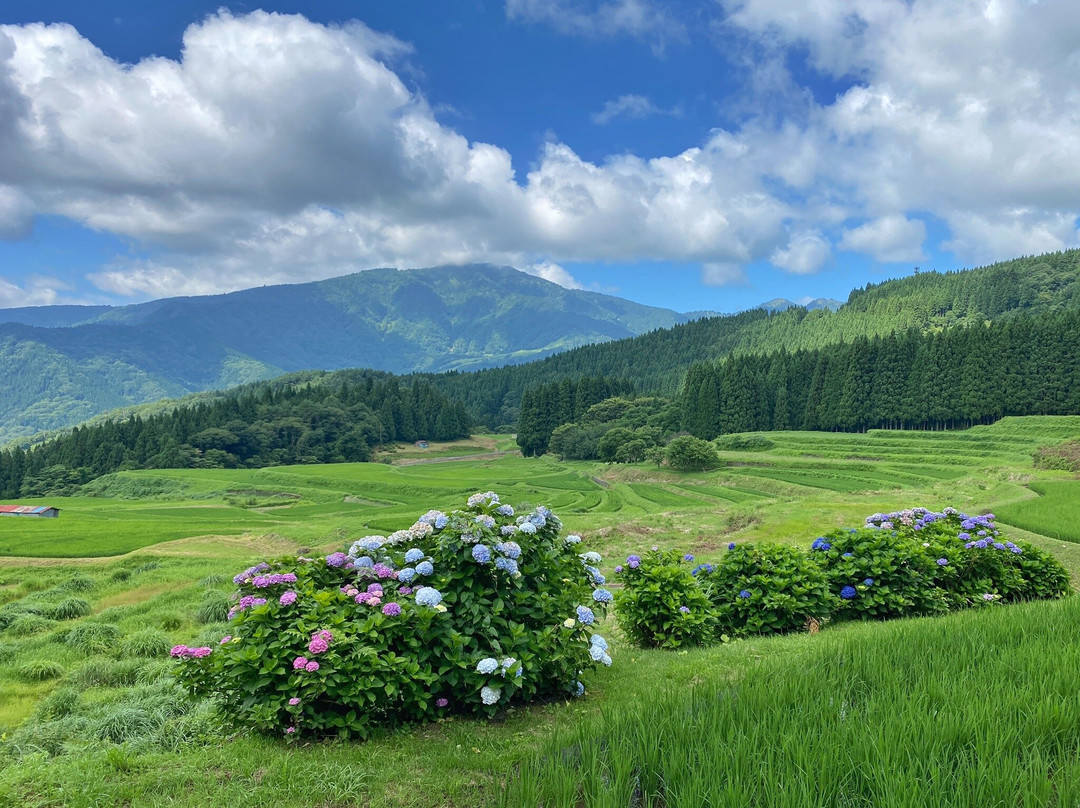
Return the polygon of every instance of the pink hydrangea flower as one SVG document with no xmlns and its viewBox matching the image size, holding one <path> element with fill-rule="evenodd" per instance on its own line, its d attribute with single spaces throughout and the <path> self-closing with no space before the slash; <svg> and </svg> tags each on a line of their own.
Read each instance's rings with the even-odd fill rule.
<svg viewBox="0 0 1080 808">
<path fill-rule="evenodd" d="M 402 610 L 400 605 L 395 602 L 390 602 L 383 606 L 382 611 L 383 614 L 389 616 L 396 616 L 400 615 Z"/>
<path fill-rule="evenodd" d="M 300 701 L 299 697 L 294 697 L 289 699 L 288 703 L 290 706 L 294 706 L 299 705 Z"/>
<path fill-rule="evenodd" d="M 223 645 L 231 641 L 232 637 L 229 635 L 224 635 L 219 642 L 220 645 Z"/>
<path fill-rule="evenodd" d="M 299 656 L 293 662 L 293 669 L 296 670 L 303 669 L 308 663 L 307 657 Z"/>
<path fill-rule="evenodd" d="M 328 643 L 323 638 L 316 636 L 309 642 L 308 648 L 311 653 L 316 654 L 325 652 L 328 648 Z"/>
<path fill-rule="evenodd" d="M 296 727 L 292 726 L 291 726 L 285 729 L 287 734 L 292 734 L 296 732 Z"/>
<path fill-rule="evenodd" d="M 308 672 L 314 672 L 319 670 L 320 666 L 317 661 L 312 660 L 306 663 L 305 670 Z"/>
<path fill-rule="evenodd" d="M 436 700 L 436 706 L 439 708 L 444 708 L 448 706 L 448 699 L 444 698 L 440 698 Z"/>
<path fill-rule="evenodd" d="M 291 590 L 282 594 L 279 599 L 279 604 L 287 606 L 295 602 L 297 598 L 297 593 Z"/>
</svg>

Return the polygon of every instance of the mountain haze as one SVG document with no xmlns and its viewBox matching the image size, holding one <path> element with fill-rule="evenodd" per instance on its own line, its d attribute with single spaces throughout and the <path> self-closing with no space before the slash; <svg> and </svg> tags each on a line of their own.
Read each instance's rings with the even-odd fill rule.
<svg viewBox="0 0 1080 808">
<path fill-rule="evenodd" d="M 568 289 L 508 267 L 476 265 L 412 270 L 377 269 L 314 283 L 263 287 L 217 296 L 171 298 L 122 307 L 38 307 L 0 311 L 0 363 L 7 383 L 0 399 L 0 441 L 74 424 L 108 409 L 259 380 L 298 370 L 362 367 L 399 373 L 481 368 L 526 361 L 585 344 L 620 339 L 687 321 L 688 316 L 593 292 Z"/>
</svg>

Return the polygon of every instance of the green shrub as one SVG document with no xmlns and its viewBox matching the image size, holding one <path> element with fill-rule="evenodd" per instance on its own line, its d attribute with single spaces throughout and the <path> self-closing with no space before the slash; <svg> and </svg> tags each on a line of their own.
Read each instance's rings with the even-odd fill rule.
<svg viewBox="0 0 1080 808">
<path fill-rule="evenodd" d="M 156 561 L 149 561 L 134 568 L 133 574 L 138 575 L 158 569 L 160 566 L 160 562 Z"/>
<path fill-rule="evenodd" d="M 948 610 L 950 603 L 945 593 L 936 583 L 937 567 L 920 543 L 911 538 L 889 531 L 863 528 L 858 530 L 837 530 L 815 540 L 811 547 L 810 555 L 820 566 L 828 579 L 831 591 L 838 599 L 834 617 L 838 619 L 887 619 L 915 615 L 938 614 Z"/>
<path fill-rule="evenodd" d="M 46 617 L 46 606 L 37 604 L 22 602 L 10 603 L 0 608 L 0 631 L 7 630 L 15 621 L 21 617 L 29 615 Z"/>
<path fill-rule="evenodd" d="M 172 645 L 169 636 L 160 630 L 153 628 L 146 628 L 126 636 L 121 643 L 120 650 L 123 657 L 161 657 L 167 655 Z"/>
<path fill-rule="evenodd" d="M 703 471 L 720 465 L 720 460 L 713 445 L 707 441 L 687 435 L 674 438 L 668 445 L 665 451 L 665 457 L 669 466 L 673 469 L 679 471 Z"/>
<path fill-rule="evenodd" d="M 218 591 L 210 590 L 205 593 L 203 601 L 196 612 L 196 620 L 203 624 L 227 622 L 232 603 L 226 595 Z"/>
<path fill-rule="evenodd" d="M 93 590 L 96 584 L 93 578 L 82 574 L 76 574 L 60 585 L 59 589 L 75 592 L 87 592 Z"/>
<path fill-rule="evenodd" d="M 91 615 L 91 606 L 89 602 L 83 599 L 77 598 L 67 598 L 51 608 L 49 615 L 55 620 L 69 620 Z"/>
<path fill-rule="evenodd" d="M 185 625 L 188 621 L 182 614 L 175 612 L 165 612 L 157 615 L 157 623 L 164 631 L 174 631 L 179 629 Z"/>
<path fill-rule="evenodd" d="M 760 434 L 734 434 L 717 437 L 712 443 L 718 450 L 729 451 L 764 451 L 775 447 L 775 442 Z"/>
<path fill-rule="evenodd" d="M 596 567 L 600 556 L 580 552 L 580 537 L 560 535 L 561 521 L 545 507 L 515 518 L 513 510 L 490 492 L 469 497 L 468 509 L 447 514 L 431 511 L 406 531 L 356 541 L 348 552 L 315 559 L 290 558 L 256 566 L 235 577 L 241 594 L 234 607 L 228 642 L 194 649 L 179 645 L 171 652 L 180 659 L 178 676 L 193 694 L 217 696 L 229 723 L 277 734 L 368 736 L 375 728 L 435 719 L 449 713 L 494 714 L 514 702 L 581 694 L 580 674 L 600 663 L 610 664 L 605 641 L 593 633 L 593 625 L 611 598 Z"/>
<path fill-rule="evenodd" d="M 110 579 L 117 582 L 122 582 L 130 579 L 132 574 L 130 570 L 124 569 L 118 569 L 111 574 Z"/>
<path fill-rule="evenodd" d="M 12 733 L 7 743 L 7 748 L 16 759 L 23 756 L 38 753 L 44 753 L 51 757 L 59 756 L 67 751 L 69 746 L 86 737 L 90 722 L 86 718 L 76 715 L 67 715 L 56 720 L 46 721 L 25 721 Z"/>
<path fill-rule="evenodd" d="M 616 600 L 616 614 L 620 627 L 633 643 L 641 647 L 677 648 L 686 645 L 706 644 L 715 638 L 716 618 L 712 605 L 690 570 L 688 562 L 674 551 L 662 551 L 654 549 L 641 556 L 629 555 L 624 567 L 615 569 L 624 585 Z"/>
<path fill-rule="evenodd" d="M 226 576 L 218 574 L 211 574 L 200 580 L 200 585 L 206 588 L 212 588 L 220 586 L 227 583 L 229 579 Z"/>
<path fill-rule="evenodd" d="M 40 682 L 61 678 L 65 672 L 64 665 L 51 660 L 34 660 L 21 665 L 17 670 L 18 676 L 25 681 L 32 682 Z"/>
<path fill-rule="evenodd" d="M 74 626 L 68 631 L 65 642 L 71 647 L 88 654 L 97 654 L 109 652 L 117 643 L 121 635 L 120 629 L 115 624 L 92 622 L 84 622 Z"/>
<path fill-rule="evenodd" d="M 27 613 L 16 617 L 10 624 L 7 630 L 10 635 L 17 637 L 26 637 L 42 633 L 49 630 L 55 625 L 54 621 L 40 615 Z"/>
<path fill-rule="evenodd" d="M 778 634 L 801 630 L 813 624 L 825 621 L 833 611 L 837 599 L 830 593 L 828 580 L 820 567 L 801 550 L 785 545 L 740 544 L 729 550 L 718 565 L 702 565 L 696 568 L 697 578 L 713 606 L 719 631 L 733 636 Z"/>
</svg>

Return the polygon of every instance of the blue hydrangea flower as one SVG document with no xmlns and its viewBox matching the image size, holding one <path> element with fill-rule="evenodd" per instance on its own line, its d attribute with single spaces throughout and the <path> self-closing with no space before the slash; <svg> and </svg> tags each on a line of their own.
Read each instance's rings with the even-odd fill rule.
<svg viewBox="0 0 1080 808">
<path fill-rule="evenodd" d="M 501 515 L 506 517 L 510 517 L 514 516 L 514 511 L 513 507 L 508 504 L 504 504 L 496 508 L 495 512 Z"/>
<path fill-rule="evenodd" d="M 592 634 L 590 638 L 590 645 L 599 647 L 606 651 L 609 647 L 607 641 L 601 636 L 596 634 Z"/>
<path fill-rule="evenodd" d="M 591 580 L 595 586 L 601 586 L 606 583 L 606 579 L 597 568 L 590 566 L 586 566 L 585 569 Z"/>
<path fill-rule="evenodd" d="M 640 556 L 635 554 L 631 554 L 627 559 L 626 564 L 629 568 L 634 569 L 638 568 L 640 566 L 641 560 Z"/>
<path fill-rule="evenodd" d="M 949 562 L 947 558 L 940 558 L 935 562 L 940 566 L 947 566 Z M 1002 548 L 1003 550 L 1003 545 Z"/>
<path fill-rule="evenodd" d="M 447 525 L 449 521 L 449 517 L 444 514 L 441 514 L 436 517 L 434 521 L 433 526 L 436 530 L 441 530 Z"/>
<path fill-rule="evenodd" d="M 595 565 L 601 563 L 602 559 L 601 555 L 593 551 L 589 551 L 581 555 L 583 562 L 588 565 Z"/>
<path fill-rule="evenodd" d="M 854 553 L 848 552 L 844 553 L 843 553 L 841 557 L 844 558 L 852 558 Z"/>
<path fill-rule="evenodd" d="M 597 602 L 606 604 L 612 602 L 613 596 L 611 592 L 602 588 L 597 588 L 593 593 L 593 599 Z"/>
<path fill-rule="evenodd" d="M 579 681 L 574 683 L 574 696 L 579 697 L 583 696 L 585 692 L 585 688 L 583 684 Z"/>
<path fill-rule="evenodd" d="M 592 625 L 595 620 L 595 614 L 591 609 L 585 606 L 578 606 L 576 610 L 577 618 L 583 625 Z"/>
<path fill-rule="evenodd" d="M 488 515 L 480 515 L 475 518 L 474 522 L 486 528 L 491 529 L 495 527 L 495 519 Z"/>
<path fill-rule="evenodd" d="M 405 553 L 404 560 L 407 564 L 414 564 L 424 559 L 425 553 L 417 548 L 412 548 Z"/>
<path fill-rule="evenodd" d="M 728 545 L 727 549 L 730 550 L 734 550 L 736 546 L 736 542 L 730 542 Z"/>
<path fill-rule="evenodd" d="M 481 689 L 481 698 L 484 705 L 492 705 L 498 702 L 501 696 L 501 691 L 502 690 L 486 686 Z"/>
<path fill-rule="evenodd" d="M 536 532 L 536 526 L 531 523 L 526 521 L 518 527 L 519 531 L 527 535 L 534 535 Z"/>
<path fill-rule="evenodd" d="M 694 568 L 691 572 L 692 575 L 696 576 L 702 572 L 712 573 L 714 567 L 709 563 L 703 563 Z"/>
<path fill-rule="evenodd" d="M 369 568 L 374 566 L 374 561 L 371 557 L 367 556 L 363 556 L 354 561 L 354 566 L 364 568 Z"/>
<path fill-rule="evenodd" d="M 570 534 L 565 537 L 565 544 L 576 544 L 581 542 L 581 537 L 575 534 Z"/>
<path fill-rule="evenodd" d="M 969 533 L 963 531 L 958 533 L 957 538 L 962 541 L 967 541 L 971 538 Z"/>
<path fill-rule="evenodd" d="M 1019 547 L 1015 546 L 1011 548 L 1010 547 L 1010 552 L 1014 553 L 1015 554 L 1022 554 L 1023 550 Z"/>
<path fill-rule="evenodd" d="M 478 664 L 476 669 L 479 674 L 489 675 L 493 673 L 498 669 L 499 665 L 498 661 L 493 658 L 483 658 Z"/>
<path fill-rule="evenodd" d="M 400 582 L 407 583 L 415 577 L 416 573 L 415 569 L 407 567 L 398 572 L 398 579 Z"/>
<path fill-rule="evenodd" d="M 596 645 L 592 645 L 589 650 L 590 656 L 594 662 L 600 662 L 606 654 L 606 650 Z"/>
<path fill-rule="evenodd" d="M 512 559 L 500 556 L 495 561 L 495 568 L 508 573 L 508 574 L 513 575 L 518 572 L 518 567 L 517 562 Z"/>
<path fill-rule="evenodd" d="M 418 605 L 434 607 L 441 603 L 443 596 L 439 591 L 431 587 L 420 587 L 416 593 L 416 601 Z"/>
<path fill-rule="evenodd" d="M 679 607 L 680 614 L 681 613 L 686 614 L 690 613 L 690 609 L 686 606 L 684 605 Z"/>
<path fill-rule="evenodd" d="M 507 542 L 501 542 L 497 544 L 495 548 L 498 553 L 510 559 L 517 560 L 521 554 L 521 548 L 516 542 L 511 541 Z"/>
<path fill-rule="evenodd" d="M 501 535 L 506 536 L 511 536 L 518 532 L 518 527 L 514 525 L 505 525 L 500 528 Z"/>
<path fill-rule="evenodd" d="M 428 561 L 424 561 L 416 566 L 416 572 L 421 575 L 428 576 L 432 575 L 434 571 L 432 563 Z"/>
<path fill-rule="evenodd" d="M 842 588 L 840 593 L 840 597 L 846 600 L 850 600 L 857 596 L 857 591 L 854 587 L 849 585 Z"/>
<path fill-rule="evenodd" d="M 811 548 L 812 550 L 825 551 L 831 549 L 831 544 L 822 537 L 819 537 L 812 543 Z"/>
<path fill-rule="evenodd" d="M 868 578 L 864 580 L 864 585 L 869 586 L 875 585 L 874 584 L 874 579 L 870 578 Z"/>
<path fill-rule="evenodd" d="M 476 562 L 483 564 L 487 564 L 491 562 L 491 554 L 490 550 L 487 546 L 480 544 L 473 546 L 472 552 L 472 556 Z"/>
<path fill-rule="evenodd" d="M 516 664 L 517 660 L 514 658 L 508 658 L 503 659 L 501 663 L 501 667 L 504 673 L 510 670 Z"/>
<path fill-rule="evenodd" d="M 692 554 L 688 553 L 683 556 L 683 560 L 691 564 L 694 560 L 694 556 Z"/>
<path fill-rule="evenodd" d="M 742 599 L 749 599 L 751 596 L 751 591 L 743 589 L 739 592 L 738 597 Z"/>
<path fill-rule="evenodd" d="M 979 539 L 981 540 L 975 542 L 974 547 L 980 549 L 984 549 L 988 547 L 989 543 L 984 539 Z"/>
</svg>

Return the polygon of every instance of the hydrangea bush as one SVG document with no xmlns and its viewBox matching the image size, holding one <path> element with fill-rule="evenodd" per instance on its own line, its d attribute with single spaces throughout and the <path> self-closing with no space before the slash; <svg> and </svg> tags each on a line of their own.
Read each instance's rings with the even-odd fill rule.
<svg viewBox="0 0 1080 808">
<path fill-rule="evenodd" d="M 215 647 L 176 646 L 171 653 L 180 661 L 179 676 L 192 694 L 217 698 L 232 723 L 272 733 L 366 737 L 376 727 L 433 719 L 451 712 L 492 715 L 512 702 L 583 694 L 582 674 L 599 664 L 611 665 L 607 642 L 592 628 L 612 598 L 599 567 L 601 556 L 582 550 L 580 537 L 561 534 L 561 521 L 543 506 L 519 516 L 492 491 L 470 496 L 466 509 L 447 513 L 431 510 L 407 530 L 359 539 L 345 551 L 318 558 L 284 558 L 247 569 L 233 579 L 238 587 L 227 633 Z"/>
<path fill-rule="evenodd" d="M 677 603 L 705 602 L 705 609 L 694 609 L 695 626 L 709 627 L 716 632 L 711 639 L 727 639 L 728 635 L 774 634 L 820 624 L 827 620 L 878 619 L 943 613 L 952 610 L 1025 600 L 1062 597 L 1070 592 L 1067 572 L 1053 556 L 1025 542 L 1012 542 L 1001 536 L 992 514 L 972 516 L 948 507 L 937 513 L 921 507 L 868 517 L 862 528 L 836 530 L 815 539 L 807 550 L 784 546 L 728 545 L 728 551 L 718 564 L 699 564 L 686 579 L 685 558 L 672 551 L 655 551 L 642 557 L 630 555 L 624 567 L 616 567 L 624 584 L 617 601 L 617 617 L 632 641 L 641 646 L 670 647 L 710 639 L 703 627 L 692 635 L 674 612 Z"/>
<path fill-rule="evenodd" d="M 697 578 L 712 604 L 717 620 L 718 630 L 724 634 L 737 636 L 785 633 L 802 629 L 811 621 L 822 622 L 831 614 L 835 599 L 830 593 L 828 580 L 822 570 L 799 549 L 784 545 L 762 545 L 744 544 L 729 550 L 717 565 L 699 568 Z"/>
<path fill-rule="evenodd" d="M 635 644 L 644 647 L 677 648 L 686 645 L 705 644 L 712 640 L 716 625 L 715 615 L 707 596 L 697 584 L 689 568 L 693 556 L 679 556 L 675 551 L 662 551 L 655 548 L 641 556 L 632 554 L 616 571 L 624 583 L 616 604 L 616 613 L 620 627 Z"/>
</svg>

